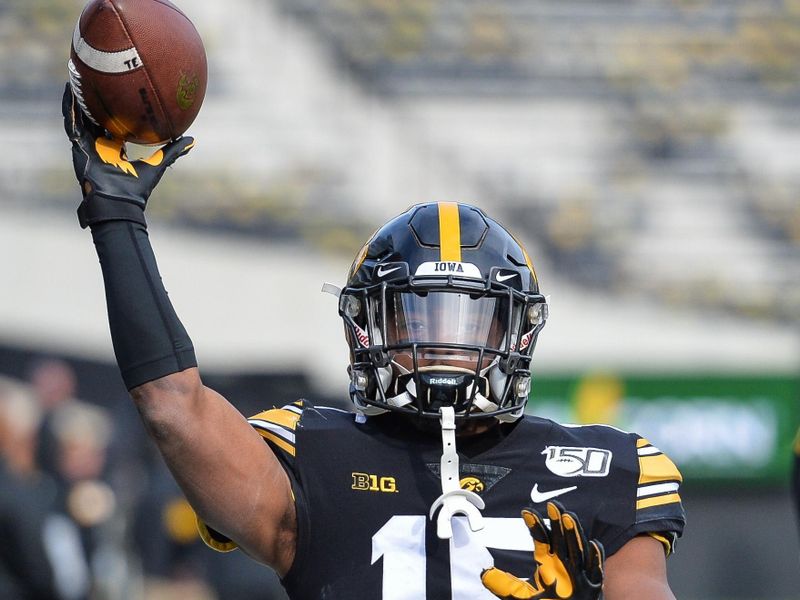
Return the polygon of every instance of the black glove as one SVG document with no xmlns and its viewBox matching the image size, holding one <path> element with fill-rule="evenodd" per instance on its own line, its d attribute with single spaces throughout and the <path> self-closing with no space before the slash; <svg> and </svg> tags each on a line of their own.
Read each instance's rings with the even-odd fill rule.
<svg viewBox="0 0 800 600">
<path fill-rule="evenodd" d="M 567 511 L 558 503 L 552 501 L 547 503 L 547 513 L 550 520 L 550 530 L 544 525 L 542 517 L 536 512 L 522 510 L 522 516 L 534 540 L 534 572 L 530 582 L 522 580 L 506 572 L 493 568 L 484 571 L 481 576 L 484 586 L 497 597 L 506 600 L 599 600 L 602 596 L 604 551 L 601 543 L 595 540 L 588 541 L 575 514 Z"/>
<path fill-rule="evenodd" d="M 65 131 L 72 143 L 73 166 L 83 194 L 83 200 L 78 209 L 78 216 L 81 227 L 112 220 L 127 220 L 145 225 L 144 211 L 148 198 L 168 167 L 180 156 L 187 153 L 194 146 L 194 138 L 186 136 L 174 140 L 145 159 L 129 162 L 125 154 L 123 141 L 108 137 L 103 129 L 86 119 L 68 83 L 62 101 Z"/>
</svg>

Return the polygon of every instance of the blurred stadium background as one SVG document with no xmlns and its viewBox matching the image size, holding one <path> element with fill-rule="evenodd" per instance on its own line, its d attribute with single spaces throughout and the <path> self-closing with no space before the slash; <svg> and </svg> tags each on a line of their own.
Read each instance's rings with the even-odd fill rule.
<svg viewBox="0 0 800 600">
<path fill-rule="evenodd" d="M 330 0 L 228 0 L 223 3 L 177 1 L 199 28 L 209 56 L 209 92 L 193 128 L 198 147 L 166 176 L 149 209 L 153 241 L 168 290 L 192 337 L 208 381 L 248 414 L 301 397 L 346 405 L 346 350 L 334 302 L 318 292 L 323 281 L 341 282 L 356 251 L 375 226 L 417 201 L 458 200 L 478 204 L 518 233 L 532 255 L 553 310 L 536 354 L 531 411 L 568 421 L 608 421 L 641 433 L 673 456 L 686 475 L 687 532 L 669 564 L 671 584 L 681 600 L 800 599 L 800 548 L 788 488 L 792 438 L 800 422 L 800 8 L 798 0 Z M 75 544 L 58 543 L 61 588 L 72 598 L 282 598 L 270 574 L 237 553 L 221 556 L 201 548 L 178 492 L 145 438 L 112 361 L 100 274 L 90 239 L 73 216 L 78 197 L 59 111 L 72 27 L 84 3 L 80 0 L 0 0 L 0 312 L 0 430 L 50 441 L 49 455 L 30 468 L 49 469 L 59 491 L 48 492 L 79 535 Z"/>
</svg>

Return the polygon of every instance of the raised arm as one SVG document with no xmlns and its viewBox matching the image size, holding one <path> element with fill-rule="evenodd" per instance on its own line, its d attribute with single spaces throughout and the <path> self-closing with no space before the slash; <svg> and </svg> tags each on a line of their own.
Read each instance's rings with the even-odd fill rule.
<svg viewBox="0 0 800 600">
<path fill-rule="evenodd" d="M 131 394 L 149 432 L 190 503 L 206 524 L 234 541 L 246 552 L 257 560 L 271 566 L 282 576 L 287 572 L 294 558 L 296 530 L 296 518 L 287 475 L 272 452 L 239 412 L 218 393 L 202 384 L 196 367 L 165 376 L 132 389 Z"/>
<path fill-rule="evenodd" d="M 127 162 L 121 141 L 107 138 L 101 130 L 85 120 L 68 85 L 62 102 L 65 130 L 72 143 L 73 164 L 84 196 L 77 213 L 82 227 L 90 227 L 103 273 L 110 328 L 117 364 L 146 426 L 185 495 L 205 523 L 236 542 L 247 553 L 284 574 L 293 562 L 296 540 L 296 518 L 289 479 L 273 453 L 232 405 L 217 393 L 202 384 L 190 338 L 176 314 L 164 288 L 148 236 L 144 214 L 148 197 L 168 166 L 193 147 L 193 138 L 179 138 L 143 161 Z"/>
</svg>

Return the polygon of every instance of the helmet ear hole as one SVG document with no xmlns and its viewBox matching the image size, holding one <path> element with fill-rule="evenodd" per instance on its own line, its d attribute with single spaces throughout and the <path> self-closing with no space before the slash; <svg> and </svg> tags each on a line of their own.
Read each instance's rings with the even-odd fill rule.
<svg viewBox="0 0 800 600">
<path fill-rule="evenodd" d="M 540 302 L 530 305 L 527 312 L 528 321 L 532 325 L 539 325 L 543 324 L 547 316 L 547 304 Z"/>
<path fill-rule="evenodd" d="M 346 316 L 352 318 L 356 318 L 361 312 L 361 301 L 356 297 L 352 295 L 341 295 L 340 302 L 339 310 Z"/>
</svg>

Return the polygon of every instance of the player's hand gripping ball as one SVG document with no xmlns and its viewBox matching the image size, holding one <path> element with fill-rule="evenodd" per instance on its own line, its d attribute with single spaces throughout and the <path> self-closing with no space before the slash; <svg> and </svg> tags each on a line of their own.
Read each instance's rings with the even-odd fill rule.
<svg viewBox="0 0 800 600">
<path fill-rule="evenodd" d="M 596 600 L 601 598 L 603 578 L 604 549 L 597 540 L 588 541 L 575 514 L 567 511 L 558 503 L 552 501 L 547 503 L 547 514 L 550 520 L 550 530 L 546 527 L 541 516 L 535 511 L 522 510 L 523 518 L 534 540 L 534 571 L 530 581 L 524 581 L 506 572 L 493 568 L 484 571 L 481 576 L 484 586 L 497 597 L 506 600 Z"/>
<path fill-rule="evenodd" d="M 194 146 L 194 139 L 188 136 L 182 137 L 157 150 L 149 158 L 131 162 L 126 157 L 122 140 L 108 137 L 100 127 L 86 120 L 68 83 L 62 99 L 62 109 L 65 131 L 72 144 L 73 166 L 84 198 L 78 210 L 79 221 L 82 227 L 109 220 L 126 220 L 145 224 L 143 211 L 152 191 L 170 165 Z"/>
<path fill-rule="evenodd" d="M 177 138 L 185 132 L 197 116 L 205 95 L 207 80 L 207 62 L 202 40 L 189 18 L 168 0 L 91 0 L 85 7 L 74 29 L 69 64 L 70 83 L 79 105 L 92 123 L 108 130 L 113 137 L 140 144 L 158 144 Z"/>
</svg>

